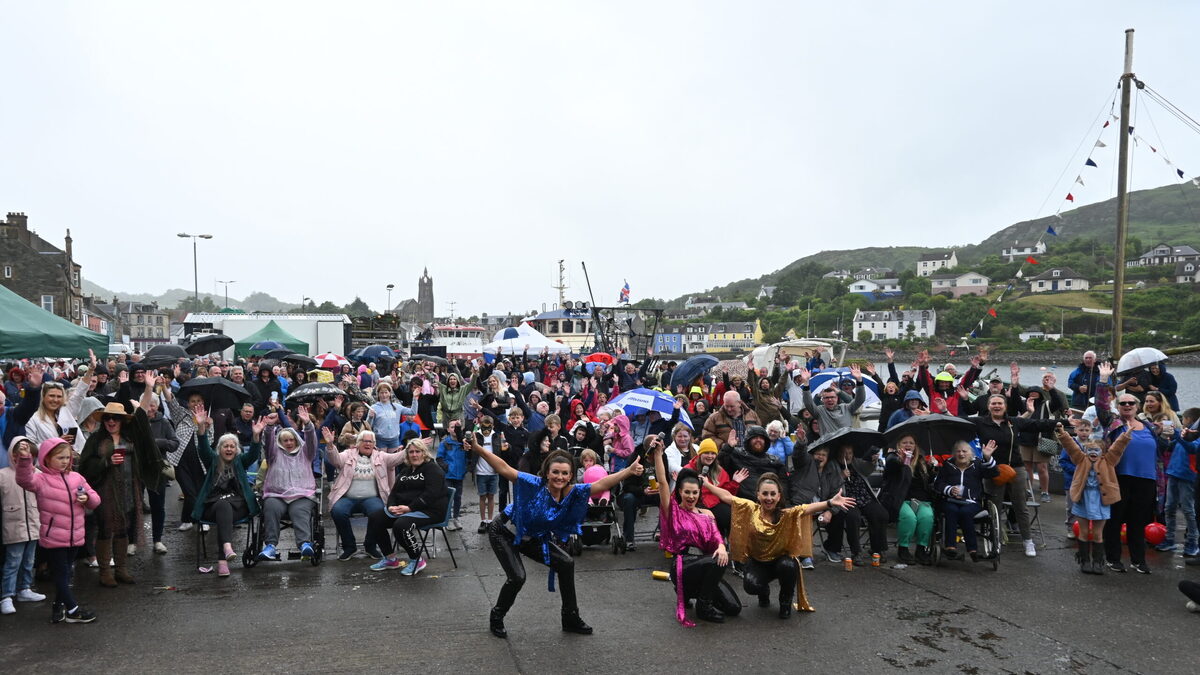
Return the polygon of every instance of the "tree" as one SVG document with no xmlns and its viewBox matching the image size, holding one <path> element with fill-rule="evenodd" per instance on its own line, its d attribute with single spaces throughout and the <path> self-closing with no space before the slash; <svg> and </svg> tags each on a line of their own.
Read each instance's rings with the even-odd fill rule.
<svg viewBox="0 0 1200 675">
<path fill-rule="evenodd" d="M 873 335 L 870 330 L 865 329 L 860 331 L 857 335 L 858 342 L 865 343 L 871 341 Z"/>
<path fill-rule="evenodd" d="M 352 317 L 365 317 L 372 316 L 374 313 L 364 301 L 360 297 L 356 296 L 354 300 L 344 308 L 345 313 Z"/>
</svg>

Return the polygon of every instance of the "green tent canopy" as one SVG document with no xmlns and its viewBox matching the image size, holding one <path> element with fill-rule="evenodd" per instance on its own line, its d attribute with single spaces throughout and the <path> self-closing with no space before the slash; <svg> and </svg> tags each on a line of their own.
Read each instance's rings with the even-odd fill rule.
<svg viewBox="0 0 1200 675">
<path fill-rule="evenodd" d="M 309 345 L 296 337 L 278 325 L 276 321 L 272 320 L 258 331 L 240 340 L 235 343 L 235 357 L 252 356 L 260 356 L 271 349 L 254 350 L 250 348 L 255 344 L 266 341 L 272 341 L 277 342 L 297 353 L 308 354 Z"/>
<path fill-rule="evenodd" d="M 107 357 L 109 341 L 108 337 L 92 331 L 46 311 L 4 287 L 0 285 L 0 358 L 25 358 L 44 357 L 87 358 L 90 348 L 101 358 Z"/>
</svg>

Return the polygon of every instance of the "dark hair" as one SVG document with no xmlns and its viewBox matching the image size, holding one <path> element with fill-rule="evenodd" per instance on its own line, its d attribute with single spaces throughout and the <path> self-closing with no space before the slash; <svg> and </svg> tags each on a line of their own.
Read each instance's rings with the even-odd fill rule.
<svg viewBox="0 0 1200 675">
<path fill-rule="evenodd" d="M 687 482 L 691 482 L 702 488 L 703 484 L 698 473 L 694 470 L 690 468 L 682 468 L 677 474 L 673 497 L 677 503 L 681 503 L 680 488 Z"/>
<path fill-rule="evenodd" d="M 755 494 L 759 491 L 764 483 L 774 483 L 778 489 L 782 492 L 782 484 L 778 475 L 773 472 L 766 472 L 759 477 L 755 487 Z"/>
<path fill-rule="evenodd" d="M 549 467 L 555 463 L 566 463 L 571 467 L 570 474 L 570 482 L 574 482 L 574 477 L 577 467 L 574 459 L 571 454 L 562 450 L 554 450 L 547 455 L 542 464 L 538 474 L 544 481 L 547 477 Z"/>
</svg>

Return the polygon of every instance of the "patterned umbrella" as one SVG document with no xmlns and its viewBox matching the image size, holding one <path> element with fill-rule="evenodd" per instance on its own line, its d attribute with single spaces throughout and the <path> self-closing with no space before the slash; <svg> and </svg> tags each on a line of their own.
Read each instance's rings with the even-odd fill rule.
<svg viewBox="0 0 1200 675">
<path fill-rule="evenodd" d="M 340 355 L 331 352 L 327 352 L 314 357 L 316 361 L 316 367 L 331 370 L 339 370 L 342 365 L 351 365 L 349 361 L 344 357 Z"/>
</svg>

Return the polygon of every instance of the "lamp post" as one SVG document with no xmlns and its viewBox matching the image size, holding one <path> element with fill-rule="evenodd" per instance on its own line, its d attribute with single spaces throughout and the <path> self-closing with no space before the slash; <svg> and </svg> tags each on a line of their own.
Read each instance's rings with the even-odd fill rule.
<svg viewBox="0 0 1200 675">
<path fill-rule="evenodd" d="M 198 311 L 199 306 L 198 301 L 198 278 L 197 239 L 211 239 L 214 237 L 210 234 L 205 234 L 193 235 L 186 233 L 179 233 L 177 236 L 181 238 L 193 238 L 193 257 L 194 279 L 194 302 L 193 311 Z"/>
<path fill-rule="evenodd" d="M 385 313 L 392 313 L 391 294 L 395 286 L 395 285 L 390 283 L 386 285 L 387 295 L 387 303 Z"/>
<path fill-rule="evenodd" d="M 224 289 L 225 301 L 224 305 L 227 310 L 229 308 L 228 299 L 228 288 L 229 284 L 236 283 L 236 280 L 223 281 L 221 280 L 215 280 L 215 283 L 224 285 Z"/>
<path fill-rule="evenodd" d="M 306 303 L 307 303 L 312 299 L 306 296 L 302 296 L 301 310 L 304 310 Z"/>
</svg>

